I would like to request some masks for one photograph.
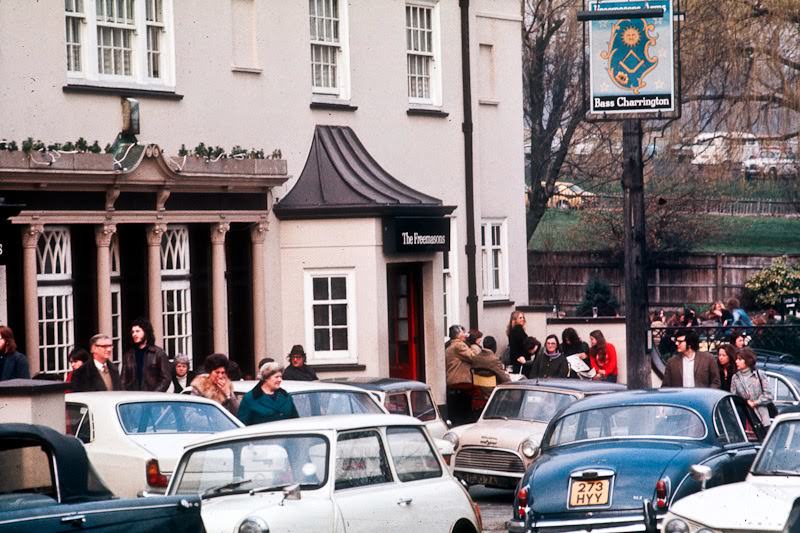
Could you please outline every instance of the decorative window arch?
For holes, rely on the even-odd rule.
[[[111,299],[111,307],[112,329],[111,336],[114,347],[114,354],[112,359],[115,363],[120,361],[123,348],[122,343],[121,286],[120,251],[118,235],[113,234],[109,250],[110,255]]]
[[[69,228],[65,226],[46,226],[37,240],[37,303],[39,315],[39,354],[41,371],[47,373],[62,373],[68,370],[68,355],[74,344],[74,322],[72,272],[71,241]]]
[[[166,353],[173,357],[179,354],[183,354],[192,358],[192,347],[191,338],[192,334],[191,297],[190,245],[188,227],[184,225],[168,225],[161,243],[161,258],[162,280],[161,287],[162,303],[163,346]]]

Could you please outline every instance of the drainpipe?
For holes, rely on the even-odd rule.
[[[469,311],[469,328],[479,328],[478,319],[478,302],[476,272],[476,256],[477,250],[475,238],[474,188],[473,169],[473,128],[471,102],[471,78],[470,55],[469,20],[469,0],[459,0],[461,32],[462,80],[463,119],[462,128],[464,139],[464,149],[467,241],[465,248],[467,259],[468,293],[467,300]]]

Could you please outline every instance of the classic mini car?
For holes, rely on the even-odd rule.
[[[16,423],[0,425],[0,464],[3,474],[0,478],[0,529],[5,533],[98,531],[135,533],[156,531],[189,532],[202,531],[203,526],[200,512],[200,499],[195,495],[126,499],[117,499],[94,473],[81,442],[72,436],[66,436],[48,427]]]
[[[477,422],[453,428],[443,437],[455,446],[454,475],[468,485],[478,484],[502,488],[514,488],[535,456],[542,436],[550,419],[561,409],[586,396],[625,390],[624,385],[595,381],[568,379],[531,379],[500,385],[494,390]]]
[[[356,378],[337,378],[329,381],[340,383],[344,383],[365,389],[373,394],[391,414],[400,414],[412,416],[424,422],[430,434],[435,438],[441,438],[448,429],[448,425],[442,418],[432,396],[430,386],[419,381],[396,378],[360,377]]]
[[[270,531],[358,533],[422,531],[448,533],[476,533],[481,531],[480,512],[465,490],[451,475],[435,450],[432,440],[420,421],[406,415],[364,415],[356,416],[323,416],[271,422],[221,434],[185,448],[167,493],[174,496],[200,494],[203,500],[203,518],[207,532],[265,533]]]
[[[608,532],[657,531],[664,516],[675,502],[701,489],[701,482],[690,476],[694,464],[710,468],[709,486],[743,481],[765,432],[757,416],[742,399],[720,390],[704,389],[662,389],[630,391],[588,398],[571,405],[551,420],[542,440],[541,452],[520,482],[513,506],[514,517],[508,524],[509,532],[559,532],[574,529]]]
[[[731,533],[745,531],[769,532],[798,531],[800,522],[787,529],[787,524],[795,502],[800,496],[800,414],[794,413],[776,417],[745,481],[712,488],[686,497],[675,503],[663,520],[663,533]],[[705,469],[695,468],[695,476],[702,480],[709,473]]]
[[[358,388],[343,384],[314,381],[299,381],[283,380],[281,387],[291,395],[298,413],[302,417],[341,414],[355,414],[370,413],[377,414],[386,412],[368,392]],[[259,384],[258,380],[233,381],[235,394],[240,398]]]
[[[217,403],[200,397],[152,392],[86,392],[66,394],[66,409],[67,433],[75,436],[84,443],[88,457],[107,486],[118,496],[134,497],[143,492],[163,492],[184,445],[202,436],[239,427],[243,424]]]

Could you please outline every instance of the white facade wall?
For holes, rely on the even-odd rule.
[[[350,104],[359,108],[353,111],[311,109],[312,93],[309,60],[309,7],[307,1],[173,0],[175,92],[184,98],[177,100],[139,96],[141,115],[141,141],[156,143],[173,155],[183,143],[189,150],[200,142],[229,148],[235,145],[263,148],[267,153],[280,147],[291,176],[297,177],[303,168],[316,124],[350,125],[375,159],[390,173],[418,191],[440,198],[444,204],[458,206],[454,214],[458,232],[457,269],[460,323],[467,324],[466,227],[459,5],[455,0],[439,0],[442,106],[447,117],[410,116],[406,82],[405,3],[398,0],[349,0],[348,5]],[[520,5],[518,0],[476,0],[471,5],[471,42],[473,99],[476,236],[482,217],[507,217],[509,299],[519,305],[527,303],[527,279],[524,204]],[[4,0],[0,14],[0,138],[21,141],[30,136],[46,143],[98,139],[102,146],[113,140],[121,127],[119,95],[67,93],[61,89],[67,84],[63,1]],[[266,247],[267,339],[269,354],[285,354],[295,341],[296,318],[290,310],[301,286],[294,286],[296,270],[304,261],[302,246],[280,251],[284,231],[292,243],[312,236],[294,236],[294,222],[280,222],[272,217]],[[359,308],[359,351],[385,353],[379,345],[387,327],[379,317],[385,308],[385,280],[382,295]],[[481,329],[504,345],[504,330],[512,304],[484,308],[480,302]],[[441,291],[441,256],[432,261],[429,289]],[[359,290],[376,288],[386,276],[380,261],[375,261],[375,281],[359,281]],[[351,256],[367,265],[382,254],[372,245]],[[427,357],[432,371],[444,349],[428,337]],[[441,313],[441,294],[426,294],[426,309]],[[432,315],[425,327],[435,331],[442,321]],[[478,256],[478,291],[481,295],[481,264]],[[291,179],[277,197],[294,185]],[[371,366],[368,373],[385,371]],[[439,344],[444,332],[435,337]]]

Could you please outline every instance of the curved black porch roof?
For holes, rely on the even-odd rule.
[[[274,207],[275,215],[281,219],[338,218],[389,216],[439,216],[451,213],[456,206],[443,206],[441,200],[422,193],[404,184],[384,170],[368,152],[350,127],[317,125],[315,129],[313,141],[303,170],[293,188]]]

